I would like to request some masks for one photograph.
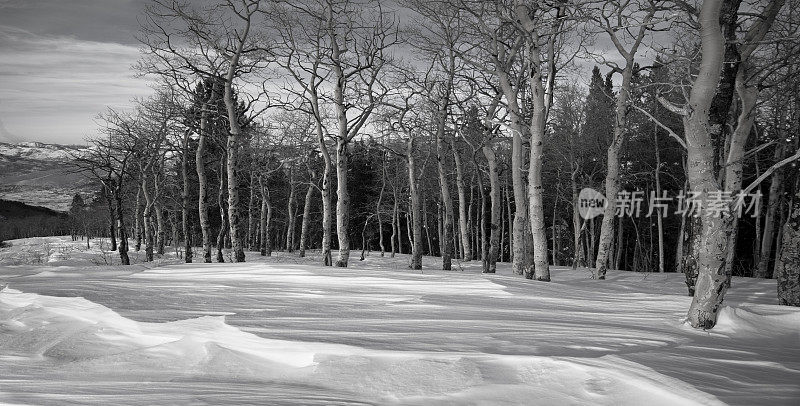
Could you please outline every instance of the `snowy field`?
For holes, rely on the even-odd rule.
[[[682,322],[690,302],[681,275],[610,272],[607,281],[591,281],[588,270],[554,269],[552,283],[533,282],[510,274],[508,264],[501,264],[497,275],[480,275],[478,262],[464,263],[454,271],[435,271],[439,259],[426,257],[424,273],[407,269],[405,254],[392,259],[373,252],[362,262],[356,252],[348,270],[317,266],[318,258],[300,259],[284,252],[268,259],[249,252],[245,264],[180,264],[172,253],[152,264],[142,264],[140,252],[133,255],[134,266],[120,267],[107,242],[93,241],[91,250],[65,236],[11,241],[12,246],[0,249],[0,284],[10,284],[0,295],[0,404],[119,404],[144,405],[165,404],[420,404],[629,405],[800,404],[800,309],[775,305],[775,281],[735,278],[716,328],[708,332],[694,330]]]

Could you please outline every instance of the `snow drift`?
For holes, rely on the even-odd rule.
[[[35,361],[56,369],[62,379],[141,381],[172,381],[177,380],[215,382],[220,385],[230,381],[278,382],[302,387],[317,386],[351,393],[365,401],[430,404],[441,403],[528,403],[534,399],[543,404],[567,403],[672,405],[677,404],[715,404],[714,398],[640,366],[614,358],[589,361],[581,360],[457,353],[378,351],[343,345],[265,339],[226,324],[224,316],[210,316],[164,323],[147,323],[130,320],[105,307],[81,298],[50,297],[7,289],[0,294],[0,351],[3,361],[16,364]]]

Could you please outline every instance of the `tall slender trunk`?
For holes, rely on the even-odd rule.
[[[208,182],[205,163],[205,154],[207,142],[208,120],[208,106],[204,103],[201,110],[200,129],[197,149],[195,155],[195,167],[198,177],[198,211],[202,238],[203,260],[206,263],[212,263],[211,252],[211,229],[208,211]]]
[[[287,204],[287,222],[285,246],[286,246],[286,251],[290,253],[294,251],[294,237],[295,231],[296,209],[295,195],[296,193],[296,185],[294,181],[292,167],[289,170],[289,187],[290,189]]]
[[[255,210],[254,203],[255,205],[255,171],[251,167],[250,174],[248,208],[248,221],[247,234],[245,243],[249,251],[252,251],[255,244],[255,227],[256,227],[254,214]]]
[[[501,87],[506,98],[511,119],[512,142],[511,173],[515,210],[511,230],[512,271],[519,275],[525,274],[530,266],[530,257],[525,235],[525,229],[527,221],[527,199],[523,174],[523,150],[522,135],[525,130],[517,99],[517,93],[512,87],[506,72],[499,75]]]
[[[795,186],[796,193],[792,200],[789,209],[789,216],[783,228],[781,245],[779,248],[779,255],[776,259],[774,272],[777,283],[778,302],[782,305],[795,306],[800,306],[800,182],[796,181]]]
[[[545,129],[544,91],[540,78],[532,77],[534,105],[530,128],[531,136],[530,142],[531,146],[528,184],[530,225],[533,239],[533,269],[529,269],[525,275],[529,279],[535,279],[541,281],[550,281],[550,274],[548,260],[548,248],[546,232],[546,225],[544,215],[544,201],[542,176],[543,168],[543,144]],[[539,75],[537,67],[535,76]]]
[[[427,205],[427,201],[422,205],[423,211],[424,226],[426,234],[426,238],[428,247],[428,255],[434,256],[435,254],[430,233],[430,228],[428,222]]]
[[[309,169],[309,185],[305,196],[303,210],[303,217],[301,225],[301,230],[299,252],[299,257],[305,257],[305,252],[307,247],[308,235],[308,230],[310,222],[311,202],[313,197],[315,186],[313,182],[314,180],[314,175],[313,171]]]
[[[693,190],[704,193],[715,193],[720,191],[714,176],[714,151],[709,132],[709,110],[719,80],[723,59],[724,43],[719,20],[721,0],[704,0],[699,17],[701,45],[701,55],[700,68],[690,93],[688,110],[683,119],[687,143],[687,174]],[[703,218],[698,266],[698,276],[695,294],[688,313],[689,322],[693,327],[709,329],[715,326],[719,308],[724,298],[726,283],[725,267],[728,240],[727,234],[729,219],[709,216]]]
[[[137,189],[134,211],[134,224],[135,246],[135,251],[141,251],[142,237],[141,200],[141,189]]]
[[[558,206],[559,196],[557,193],[554,200],[551,225],[552,247],[552,264],[555,266],[559,266],[559,257],[558,253],[560,252],[559,248],[558,243],[560,239],[560,234],[558,230],[558,212],[557,214]]]
[[[109,215],[109,230],[111,242],[111,250],[113,251],[117,250],[116,227],[116,215],[113,204],[112,193],[108,188],[105,188],[106,202]]]
[[[228,198],[228,219],[230,236],[235,262],[245,262],[245,257],[240,220],[238,171],[240,163],[239,156],[242,139],[242,131],[236,104],[233,94],[233,81],[236,75],[240,58],[251,27],[251,14],[246,14],[245,25],[241,33],[236,35],[237,39],[236,49],[231,57],[224,83],[224,89],[223,100],[226,107],[229,129],[226,146],[226,150]],[[251,11],[247,6],[247,12]]]
[[[153,189],[154,193],[153,198],[153,209],[155,210],[156,224],[156,233],[155,237],[156,239],[155,243],[156,253],[159,255],[163,255],[164,251],[166,235],[166,227],[164,219],[163,207],[161,205],[161,183],[159,177],[160,167],[153,167]]]
[[[595,250],[596,246],[595,242],[596,238],[596,225],[595,219],[587,220],[588,224],[588,231],[585,235],[586,244],[587,250],[587,263],[591,264],[595,263]]]
[[[156,217],[157,232],[156,233],[156,253],[159,255],[164,255],[165,244],[166,236],[166,225],[164,219],[163,208],[157,199],[154,206]]]
[[[499,262],[503,262],[505,258],[505,245],[506,223],[503,215],[504,211],[502,196],[504,195],[504,191],[502,189],[500,192],[501,201],[500,199],[500,216],[499,220],[500,224],[499,249],[499,253],[497,258]]]
[[[490,184],[491,215],[490,222],[490,232],[488,254],[485,256],[487,265],[484,272],[492,273],[496,273],[496,264],[498,257],[500,234],[502,233],[501,226],[502,221],[501,214],[502,204],[496,155],[491,145],[484,145],[482,149],[488,163],[488,172]]]
[[[623,269],[623,265],[624,241],[624,237],[623,216],[618,218],[617,232],[616,247],[616,251],[614,263],[614,269],[619,270]],[[633,219],[634,223],[635,226],[635,219]],[[637,241],[639,240],[637,234]]]
[[[583,226],[580,215],[578,204],[579,194],[577,178],[577,168],[573,168],[571,175],[572,204],[573,208],[572,218],[573,228],[573,247],[574,253],[572,265],[573,269],[586,266],[586,259],[584,253],[584,248],[581,241],[581,237]]]
[[[385,151],[382,155],[382,159],[381,161],[382,167],[381,188],[379,192],[378,200],[376,204],[376,213],[378,225],[378,229],[379,245],[382,258],[385,254],[385,250],[383,234],[383,226],[381,216],[381,207],[384,193],[386,186],[386,155]]]
[[[741,111],[737,120],[736,128],[730,137],[727,159],[726,160],[724,186],[726,191],[730,191],[735,196],[742,188],[745,152],[745,148],[755,120],[755,110],[758,93],[757,87],[746,84],[745,74],[749,70],[747,61],[743,61],[738,70],[735,82],[735,87],[741,101]],[[725,273],[727,277],[727,283],[730,284],[736,251],[735,248],[738,235],[738,216],[733,215],[731,219],[728,232],[729,236],[729,245],[725,265]]]
[[[145,204],[143,212],[143,220],[142,224],[144,231],[145,253],[145,261],[149,262],[153,260],[154,243],[152,214],[153,206],[153,202],[147,184],[147,175],[142,175],[141,180],[140,189],[145,200]]]
[[[655,212],[657,219],[658,245],[658,271],[661,273],[665,272],[664,241],[663,215],[667,213],[662,213],[662,208]],[[655,184],[655,193],[657,197],[662,197],[660,176],[661,164],[660,151],[658,146],[657,127],[653,131],[656,163],[654,172]]]
[[[182,231],[184,238],[185,263],[192,263],[193,259],[192,244],[192,236],[189,215],[189,185],[188,168],[190,131],[185,131],[182,145],[181,168],[182,187],[181,200],[181,211]],[[177,246],[177,241],[173,244]]]
[[[460,242],[462,247],[462,260],[469,261],[473,259],[473,254],[470,239],[470,234],[468,222],[468,213],[466,201],[466,193],[462,161],[458,149],[454,142],[452,149],[456,171],[456,178],[457,194],[458,198]]]
[[[598,249],[593,272],[593,278],[601,280],[605,278],[609,257],[614,236],[614,223],[616,206],[615,201],[620,188],[620,153],[627,134],[627,126],[632,77],[634,68],[632,52],[626,60],[626,66],[622,73],[622,84],[616,99],[616,113],[614,125],[614,135],[612,141],[607,150],[607,171],[605,179],[605,194],[607,201],[604,211],[601,225]]]
[[[348,189],[349,148],[347,140],[340,137],[337,139],[336,160],[337,184],[337,203],[336,207],[337,227],[337,234],[339,245],[339,250],[337,259],[335,265],[338,267],[347,267],[350,253],[349,227],[350,217],[350,197]]]
[[[442,270],[450,270],[452,266],[453,246],[453,205],[447,179],[447,172],[445,168],[445,160],[443,140],[437,136],[437,169],[441,191],[441,200],[440,213],[441,225],[440,240],[442,263]]]
[[[413,237],[411,239],[411,269],[417,270],[422,269],[422,243],[423,215],[421,208],[420,194],[418,188],[416,174],[416,161],[414,155],[415,150],[414,137],[409,135],[406,154],[407,158],[410,200],[410,207]],[[429,245],[431,239],[428,237]]]
[[[485,215],[487,207],[486,200],[486,193],[484,189],[483,179],[481,175],[476,156],[477,151],[473,155],[473,159],[479,192],[480,202],[478,217],[476,224],[478,228],[477,232],[475,234],[475,240],[478,240],[478,236],[480,236],[480,246],[475,248],[480,250],[480,256],[482,264],[482,273],[489,273],[490,266],[489,261],[489,239],[487,235],[488,221]]]
[[[238,171],[241,134],[232,130],[227,139],[227,168],[228,216],[229,233],[235,262],[245,262],[244,246],[242,238],[240,207],[239,208],[240,198],[238,184]]]
[[[261,256],[271,256],[272,251],[271,240],[271,229],[272,207],[269,190],[263,178],[264,177],[259,177],[259,183],[261,191],[262,203],[260,217],[260,231],[261,235],[260,240],[260,252]]]
[[[321,186],[322,206],[323,210],[322,217],[322,240],[321,244],[323,264],[326,266],[332,266],[331,241],[332,215],[331,194],[331,187],[330,182],[332,165],[331,158],[328,148],[325,142],[324,133],[321,123],[317,122],[316,126],[317,138],[323,160],[323,170]]]
[[[775,234],[776,214],[779,207],[781,198],[780,196],[784,181],[784,172],[782,168],[775,171],[772,176],[769,190],[767,210],[765,216],[760,248],[760,253],[756,271],[754,276],[758,278],[766,278],[770,276],[769,267]],[[785,149],[785,144],[781,144],[775,151],[774,156],[776,163],[783,157]]]
[[[122,265],[130,265],[130,260],[128,254],[128,245],[127,232],[124,219],[124,209],[122,191],[122,183],[117,184],[114,194],[116,205],[114,212],[117,217],[116,229],[119,231],[120,237],[118,245],[118,250]]]
[[[223,249],[225,245],[225,236],[228,216],[226,214],[224,197],[225,193],[226,178],[224,174],[226,165],[225,163],[226,159],[223,156],[220,161],[219,181],[218,198],[217,202],[219,207],[220,221],[220,229],[217,238],[217,262],[223,263],[224,261]]]
[[[396,185],[393,185],[393,198],[392,221],[392,233],[390,239],[390,246],[391,252],[390,257],[394,258],[397,251],[396,242],[399,238],[398,233],[399,229],[398,200],[398,196],[397,189]]]

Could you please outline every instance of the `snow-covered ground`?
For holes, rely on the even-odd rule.
[[[0,284],[10,284],[0,295],[0,403],[9,404],[408,404],[570,404],[579,405],[800,404],[800,309],[775,305],[774,281],[734,278],[716,329],[708,332],[694,330],[682,322],[689,303],[681,275],[610,272],[607,281],[591,281],[588,270],[554,269],[552,283],[535,282],[511,275],[506,263],[497,275],[481,275],[478,262],[464,263],[455,271],[436,271],[438,258],[425,258],[423,272],[408,270],[405,255],[385,259],[373,252],[363,262],[355,255],[348,270],[316,266],[318,258],[300,259],[284,252],[267,259],[250,252],[244,264],[179,264],[172,253],[153,264],[143,264],[138,252],[131,267],[110,266],[107,242],[94,241],[91,250],[62,236],[12,241],[9,248],[0,249]]]

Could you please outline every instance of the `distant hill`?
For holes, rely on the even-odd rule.
[[[0,220],[26,218],[40,216],[60,218],[66,218],[68,214],[43,207],[30,205],[20,202],[0,199]]]
[[[0,199],[0,241],[38,236],[61,235],[65,234],[69,232],[69,220],[66,214],[44,207],[33,206],[19,202]]]
[[[0,199],[22,202],[34,206],[40,206],[59,211],[67,211],[75,193],[81,193],[88,200],[98,188],[88,178],[71,170],[71,157],[87,147],[29,142],[13,144],[0,142]]]

